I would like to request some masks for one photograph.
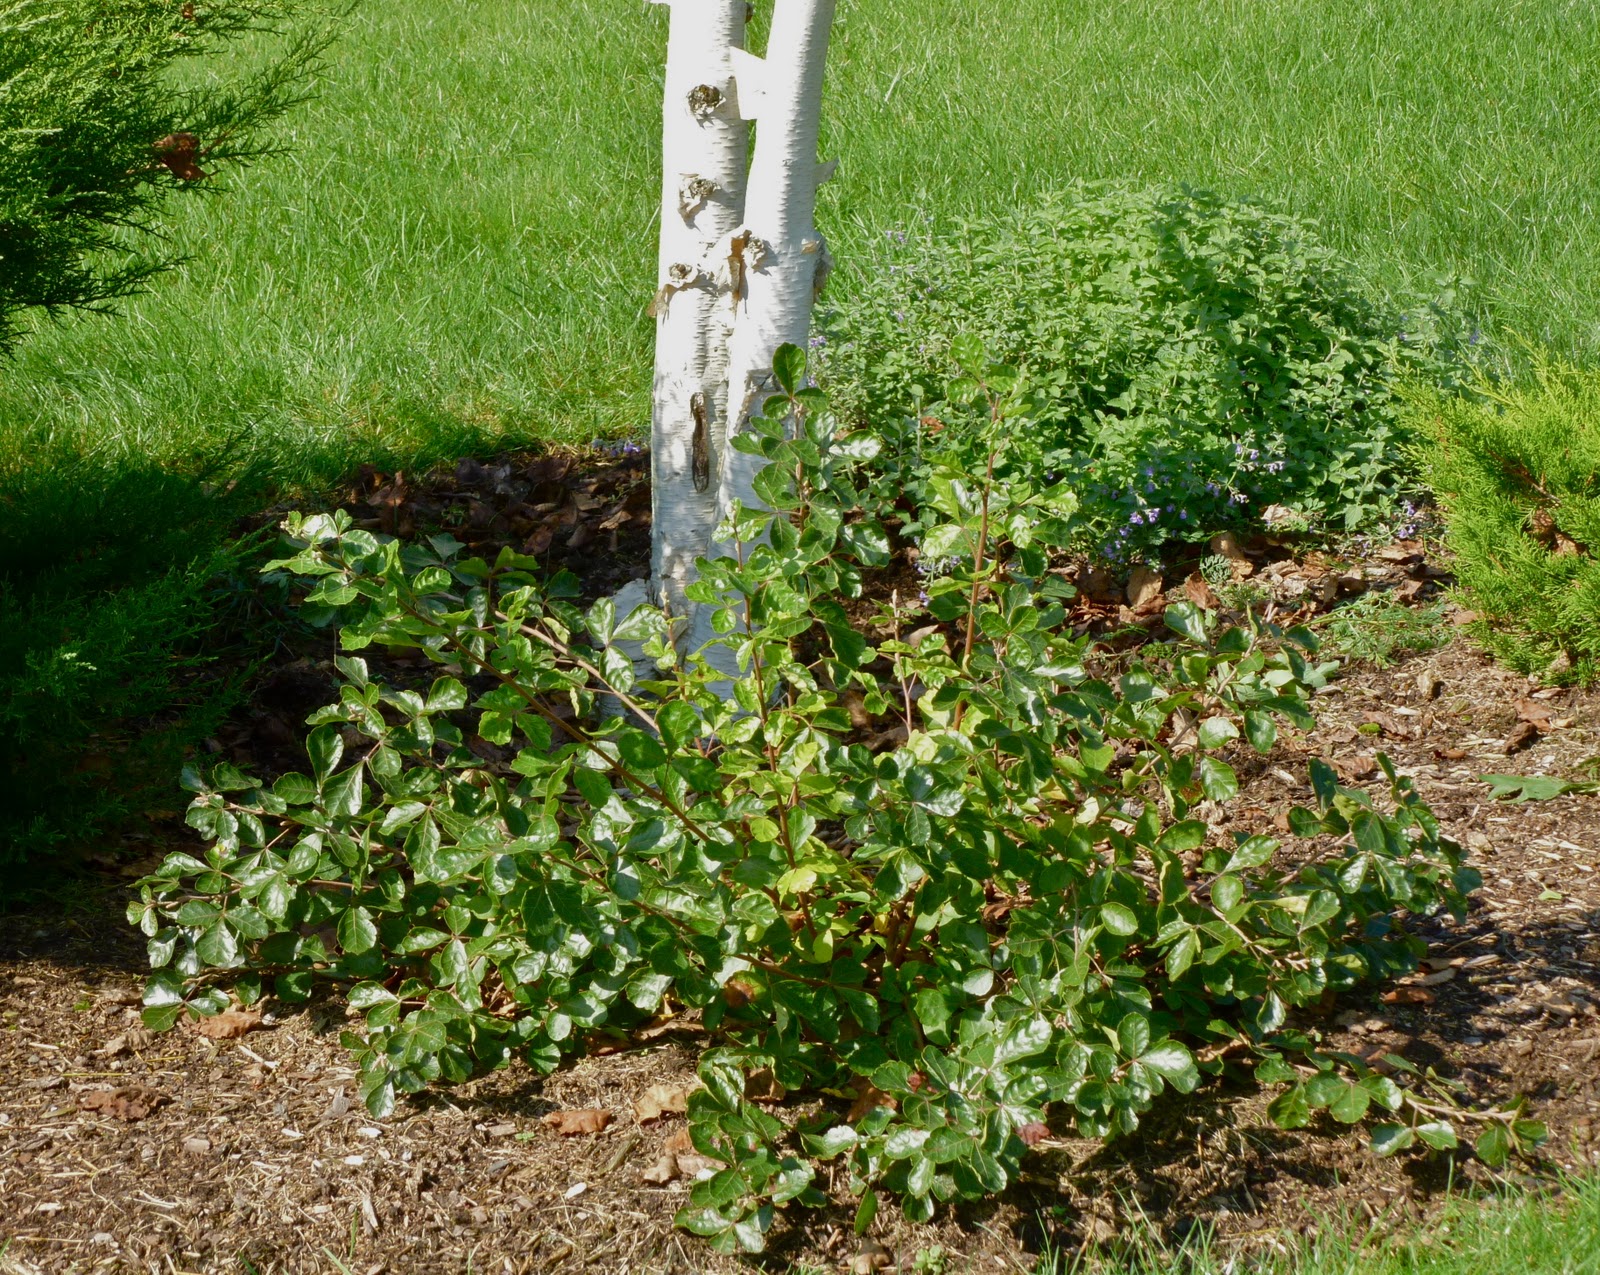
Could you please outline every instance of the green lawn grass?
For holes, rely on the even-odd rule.
[[[47,695],[22,707],[7,678],[62,686],[60,656],[94,662],[78,645],[130,585],[140,614],[189,605],[173,581],[212,550],[234,515],[274,494],[317,491],[362,462],[410,466],[508,442],[640,433],[647,421],[658,143],[658,81],[668,13],[641,0],[360,0],[308,103],[283,130],[290,153],[225,179],[226,193],[174,202],[162,229],[192,260],[113,320],[89,316],[39,330],[0,371],[0,697],[34,719],[76,720]],[[1592,208],[1600,180],[1600,4],[1595,0],[1454,0],[1448,11],[1381,0],[870,0],[841,0],[828,88],[824,154],[843,161],[818,210],[841,264],[832,287],[847,290],[887,228],[991,209],[1077,178],[1183,179],[1322,219],[1327,237],[1394,290],[1425,290],[1437,272],[1473,275],[1496,322],[1581,359],[1600,349],[1600,221]],[[101,682],[120,685],[124,670],[100,663]]]
[[[1193,1244],[1175,1252],[1155,1242],[1133,1242],[1134,1253],[1121,1260],[1076,1260],[1048,1253],[1034,1275],[1240,1275],[1600,1275],[1600,1180],[1589,1177],[1568,1180],[1560,1197],[1538,1192],[1508,1194],[1500,1198],[1457,1198],[1421,1226],[1326,1226],[1317,1238],[1274,1256],[1239,1257],[1221,1245]]]
[[[258,461],[275,480],[319,482],[360,459],[442,453],[500,435],[572,438],[639,430],[646,418],[657,152],[657,82],[666,10],[629,0],[363,0],[311,103],[287,128],[292,154],[229,181],[230,194],[174,208],[166,230],[195,260],[113,324],[89,318],[34,337],[0,379],[0,451],[15,468],[76,455],[113,468],[126,456],[181,465]],[[841,258],[840,289],[882,229],[924,214],[942,218],[991,207],[1080,176],[1178,179],[1268,199],[1323,221],[1329,237],[1389,285],[1420,286],[1435,271],[1474,276],[1501,322],[1580,356],[1600,346],[1600,221],[1593,209],[1600,178],[1600,6],[1590,0],[1455,0],[1448,13],[1380,0],[1012,0],[843,0],[830,70],[825,151],[844,160],[819,214]]]

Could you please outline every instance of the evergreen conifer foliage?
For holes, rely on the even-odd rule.
[[[302,98],[307,76],[330,38],[324,22],[306,22],[307,0],[0,0],[0,353],[9,350],[24,332],[22,316],[35,309],[55,317],[71,310],[104,310],[182,260],[184,246],[166,243],[152,233],[154,208],[172,190],[206,191],[219,168],[272,153],[264,130]],[[208,60],[229,42],[259,31],[292,32],[279,57],[231,82],[182,89],[172,79],[180,62]]]
[[[1600,373],[1541,361],[1530,384],[1504,390],[1484,383],[1480,399],[1467,399],[1428,392],[1413,403],[1414,425],[1431,443],[1420,451],[1426,477],[1445,509],[1456,575],[1473,609],[1482,617],[1479,635],[1492,652],[1520,672],[1541,674],[1553,680],[1592,682],[1600,672],[1600,410]]]

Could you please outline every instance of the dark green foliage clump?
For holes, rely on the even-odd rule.
[[[1518,671],[1546,675],[1554,680],[1592,682],[1600,672],[1600,459],[1600,374],[1540,360],[1529,383],[1508,389],[1483,385],[1481,398],[1470,402],[1429,392],[1418,394],[1411,408],[1416,430],[1430,440],[1419,452],[1427,480],[1444,508],[1457,577],[1473,609],[1483,617],[1477,633],[1492,652]]]
[[[0,353],[15,343],[24,311],[97,310],[136,291],[179,258],[170,245],[128,231],[148,230],[155,205],[169,190],[206,190],[206,177],[220,165],[259,157],[269,149],[260,132],[299,99],[302,81],[327,38],[307,31],[295,38],[282,58],[235,84],[182,90],[172,82],[178,63],[212,59],[222,45],[254,31],[281,29],[307,7],[301,0],[0,0]]]
[[[909,239],[897,234],[861,289],[824,316],[823,380],[844,418],[894,435],[900,452],[918,454],[933,416],[941,433],[970,433],[971,421],[939,399],[938,389],[954,368],[953,343],[964,333],[1022,369],[1039,393],[1033,428],[1012,461],[1031,480],[1069,480],[1080,497],[1079,544],[1117,561],[1152,557],[1168,541],[1193,541],[1222,528],[1258,525],[1265,510],[1279,504],[1315,526],[1355,528],[1387,509],[1406,480],[1394,382],[1402,371],[1448,376],[1437,306],[1407,317],[1391,309],[1319,239],[1313,226],[1259,207],[1184,188],[1096,185],[1075,187],[1034,207],[962,224],[957,232]]]
[[[1121,659],[1072,631],[1068,584],[1048,568],[1073,498],[938,472],[939,505],[918,512],[938,548],[923,603],[881,598],[868,625],[843,607],[890,557],[886,527],[863,503],[880,440],[839,428],[791,345],[778,353],[775,396],[735,445],[768,461],[755,486],[772,511],[734,512],[735,554],[701,562],[689,599],[709,608],[738,677],[679,647],[660,610],[573,605],[573,582],[506,548],[492,564],[445,535],[408,545],[355,528],[347,514],[288,520],[297,553],[271,566],[307,589],[306,605],[340,622],[339,701],[311,714],[305,773],[253,777],[228,764],[185,776],[204,852],[171,854],[128,910],[149,940],[145,1022],[158,1029],[268,995],[302,1001],[320,984],[340,986],[365,1023],[341,1036],[358,1060],[368,1109],[385,1117],[409,1094],[523,1059],[539,1071],[662,1015],[697,1010],[708,1043],[687,1108],[692,1145],[718,1169],[693,1183],[678,1222],[724,1251],[761,1250],[781,1208],[824,1203],[816,1166],[860,1198],[856,1228],[867,1229],[883,1195],[923,1222],[941,1205],[1002,1192],[1051,1127],[1098,1139],[1133,1133],[1163,1093],[1190,1094],[1234,1057],[1280,1091],[1267,1112],[1281,1127],[1368,1122],[1379,1154],[1458,1146],[1449,1087],[1397,1057],[1393,1078],[1323,1044],[1296,1012],[1339,991],[1412,970],[1425,946],[1406,918],[1462,912],[1480,878],[1387,757],[1380,792],[1345,787],[1321,759],[1309,762],[1311,804],[1287,813],[1291,848],[1274,837],[1215,831],[1205,813],[1240,796],[1235,761],[1273,751],[1281,729],[1313,729],[1313,694],[1330,672],[1307,631],[1222,626],[1186,601],[1166,610],[1167,639]],[[1009,368],[984,367],[987,457],[998,462],[1025,430],[1013,423],[1030,390]],[[1477,1155],[1498,1165],[1545,1134],[1515,1106],[1474,1113]],[[756,1102],[755,1077],[816,1097],[788,1124]],[[383,650],[405,650],[432,668],[389,676]],[[850,699],[893,728],[881,739],[853,726]]]

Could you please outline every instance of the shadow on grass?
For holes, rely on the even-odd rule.
[[[261,485],[249,479],[218,486],[205,470],[179,475],[153,463],[124,460],[109,468],[71,457],[29,457],[27,471],[0,478],[0,775],[0,883],[15,884],[16,866],[27,861],[29,878],[56,870],[67,853],[92,848],[114,823],[132,812],[176,803],[175,778],[185,749],[207,734],[235,704],[253,655],[271,640],[256,624],[263,612],[253,575],[267,537],[236,534],[239,516],[261,497]]]

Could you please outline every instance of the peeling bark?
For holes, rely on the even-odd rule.
[[[772,358],[781,344],[807,345],[814,299],[829,266],[825,244],[814,223],[815,191],[832,169],[818,164],[817,152],[824,67],[836,0],[779,0],[764,60],[740,50],[732,58],[743,110],[757,122],[757,143],[749,177],[742,234],[761,246],[760,258],[746,262],[729,349],[728,434],[741,430],[764,391],[770,389]],[[761,460],[729,449],[726,454],[719,482],[718,517],[726,516],[735,498],[748,505],[757,503],[751,484]]]
[[[654,533],[651,594],[679,614],[686,608],[681,590],[693,577],[693,561],[709,552],[710,532],[714,524],[725,411],[727,350],[732,317],[719,301],[720,285],[708,264],[714,247],[743,222],[749,126],[739,110],[730,57],[744,47],[746,0],[656,0],[672,7],[663,105],[663,168],[658,287],[650,312],[658,320],[651,437]]]
[[[731,450],[729,438],[743,428],[769,382],[773,356],[782,343],[807,344],[813,303],[832,265],[814,222],[815,192],[835,167],[816,162],[823,74],[836,0],[778,0],[765,59],[744,50],[746,0],[655,0],[673,6],[664,101],[663,179],[659,285],[650,309],[658,324],[652,423],[654,538],[650,595],[677,614],[689,613],[690,650],[712,641],[708,607],[688,607],[683,595],[697,557],[732,552],[732,546],[713,542],[713,532],[735,502],[758,506],[752,483],[760,460]],[[718,644],[707,655],[731,673],[732,653]],[[745,173],[751,122],[758,128],[754,157]]]

